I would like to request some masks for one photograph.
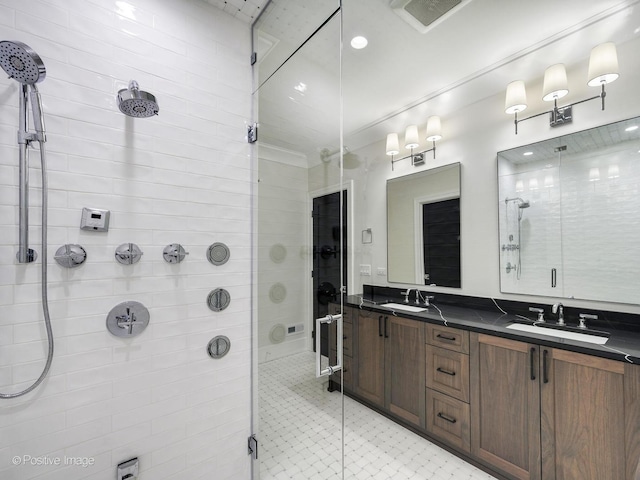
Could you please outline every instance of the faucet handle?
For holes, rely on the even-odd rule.
[[[587,318],[589,320],[597,320],[598,316],[594,314],[588,314],[580,313],[579,316],[579,321],[578,328],[585,329],[587,329],[586,322]]]
[[[540,308],[533,307],[529,307],[529,311],[537,313],[537,322],[545,322],[544,315],[544,309]]]

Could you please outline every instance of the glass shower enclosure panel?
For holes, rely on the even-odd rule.
[[[335,0],[297,2],[272,0],[252,26],[254,91],[253,102],[257,139],[252,150],[254,232],[253,353],[253,432],[258,442],[258,453],[253,470],[253,479],[292,478],[343,479],[343,395],[328,379],[341,380],[340,357],[330,353],[343,351],[338,346],[342,307],[340,291],[344,284],[343,205],[346,200],[341,183],[340,14],[340,2]],[[314,205],[322,205],[322,213],[312,212]],[[329,270],[335,277],[321,278]],[[313,238],[322,238],[317,246]]]

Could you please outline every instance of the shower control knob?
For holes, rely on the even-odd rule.
[[[81,265],[86,261],[87,255],[83,247],[77,244],[66,244],[58,248],[54,256],[55,261],[61,266],[65,268],[75,268]]]
[[[107,317],[106,324],[108,331],[115,336],[122,337],[133,337],[141,333],[149,325],[150,315],[148,309],[141,303],[134,301],[128,301],[116,305],[109,313]]]
[[[125,265],[131,265],[137,263],[140,259],[143,254],[139,246],[133,243],[124,243],[117,247],[115,253],[115,258],[118,263]]]
[[[164,248],[163,253],[163,257],[166,262],[174,264],[175,263],[180,263],[189,253],[185,251],[184,247],[179,244],[175,243],[169,245]]]

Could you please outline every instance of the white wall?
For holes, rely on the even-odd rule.
[[[0,479],[55,479],[112,480],[117,463],[138,455],[142,479],[181,478],[249,479],[250,462],[245,449],[250,427],[250,161],[244,126],[250,115],[250,27],[215,8],[197,0],[129,0],[125,3],[102,0],[0,0],[0,38],[24,41],[40,54],[47,68],[47,78],[39,86],[43,98],[48,135],[50,198],[49,226],[50,306],[56,349],[50,376],[35,392],[16,400],[0,400]],[[41,373],[46,347],[39,294],[39,263],[19,266],[15,260],[17,237],[17,82],[0,78],[0,392],[11,392],[28,385]],[[110,308],[125,300],[141,301],[151,312],[150,326],[137,338],[123,340],[108,333],[104,323]],[[159,117],[134,120],[118,112],[115,95],[133,79],[159,99]],[[11,465],[13,456],[90,457],[96,463],[91,467]],[[53,252],[64,243],[81,243],[89,254],[86,264],[75,270],[64,270],[52,260]],[[111,225],[108,234],[79,231],[82,206],[111,209]],[[33,247],[39,250],[39,163],[32,149],[31,239]],[[124,242],[136,242],[145,253],[135,266],[122,266],[114,261],[114,248]],[[228,335],[232,344],[230,353],[221,360],[211,360],[204,351],[208,341],[217,334]],[[204,305],[208,292],[220,286],[229,290],[232,300],[228,309],[215,314]],[[206,247],[216,241],[231,247],[229,263],[215,268],[205,260]],[[176,241],[191,253],[182,264],[170,265],[162,260],[162,248]],[[133,4],[133,21],[120,9]]]
[[[514,134],[513,118],[504,113],[504,93],[483,99],[451,115],[442,118],[444,139],[438,143],[437,160],[427,158],[425,167],[412,167],[409,160],[395,164],[395,171],[391,171],[390,157],[385,155],[384,139],[353,152],[361,159],[358,169],[344,169],[345,179],[354,179],[355,219],[356,242],[352,249],[356,264],[372,264],[372,276],[360,276],[358,285],[350,290],[351,294],[360,293],[362,284],[387,285],[405,288],[408,284],[388,284],[386,276],[377,275],[377,268],[386,268],[386,180],[418,171],[456,162],[461,162],[461,231],[462,289],[434,288],[433,291],[552,304],[555,300],[551,297],[501,294],[499,280],[498,191],[496,152],[510,148],[640,115],[637,87],[640,80],[640,61],[637,55],[640,39],[617,46],[621,73],[621,77],[607,88],[607,103],[605,111],[601,111],[599,101],[594,101],[574,107],[574,123],[553,129],[549,128],[546,115],[520,124],[518,136]],[[599,93],[586,86],[587,51],[582,65],[567,66],[571,92],[566,98],[567,104]],[[567,300],[566,305],[640,313],[640,307],[629,304]],[[373,244],[361,245],[358,233],[365,228],[373,228]],[[541,79],[528,83],[532,97],[541,90]],[[327,174],[316,167],[310,173],[312,185],[315,178],[326,178]],[[531,115],[539,112],[549,105],[532,101]],[[331,173],[337,182],[339,172],[336,166]]]

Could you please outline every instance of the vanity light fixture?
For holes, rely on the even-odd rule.
[[[424,153],[433,152],[433,158],[436,159],[436,141],[442,139],[441,128],[441,121],[439,116],[432,116],[428,118],[426,130],[426,140],[432,142],[432,148],[418,152],[413,151],[419,147],[419,133],[417,125],[411,125],[406,128],[405,133],[405,143],[404,147],[410,151],[410,155],[394,160],[394,156],[400,153],[398,133],[391,133],[387,135],[386,148],[386,154],[391,156],[392,170],[395,163],[402,160],[410,158],[412,165],[417,166],[425,163]]]
[[[572,122],[572,106],[596,99],[601,99],[602,110],[605,110],[605,85],[614,81],[619,77],[619,73],[616,46],[612,41],[593,47],[590,55],[587,85],[592,86],[601,86],[601,94],[558,108],[557,101],[568,94],[566,71],[563,64],[553,65],[546,69],[543,84],[543,101],[554,101],[553,109],[518,120],[518,113],[524,111],[527,107],[526,90],[524,82],[520,80],[512,82],[507,86],[505,102],[505,113],[514,115],[515,133],[518,134],[518,123],[541,115],[550,114],[550,126],[554,127]]]

